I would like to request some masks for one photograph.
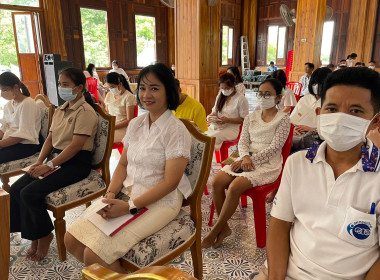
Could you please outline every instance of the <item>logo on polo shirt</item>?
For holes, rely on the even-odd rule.
[[[349,234],[357,239],[361,240],[365,240],[366,239],[370,236],[371,232],[372,225],[368,222],[362,221],[355,221],[357,222],[350,223],[347,227],[347,231]]]

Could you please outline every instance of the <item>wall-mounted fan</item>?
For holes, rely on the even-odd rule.
[[[294,9],[290,10],[288,6],[284,4],[283,3],[280,7],[280,13],[283,20],[286,26],[291,26],[295,24],[296,22],[296,10]],[[325,21],[330,20],[333,14],[333,10],[330,6],[326,6],[325,19]]]
[[[161,2],[162,3],[166,6],[170,8],[174,8],[175,4],[175,0],[160,0]]]

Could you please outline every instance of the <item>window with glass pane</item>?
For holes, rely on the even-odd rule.
[[[0,73],[5,71],[9,71],[18,68],[18,61],[16,47],[14,32],[12,20],[12,11],[0,9],[0,32],[1,36],[0,47]]]
[[[15,18],[15,23],[17,35],[18,49],[19,53],[35,53],[34,41],[32,27],[31,16],[29,15],[17,15],[16,13]]]
[[[221,59],[221,64],[223,65],[227,65],[232,64],[233,54],[233,28],[229,27],[230,26],[223,25],[222,28],[222,40]]]
[[[155,17],[149,16],[139,15],[135,15],[136,38],[137,58],[137,67],[144,67],[155,62],[156,60],[156,36]]]
[[[39,7],[39,1],[41,0],[0,0],[0,4],[15,5],[22,6]]]
[[[276,64],[284,65],[285,64],[285,60],[286,36],[286,27],[283,27],[275,25],[276,26],[269,26],[268,28],[267,51],[267,64],[269,64],[272,60]]]
[[[80,8],[81,15],[82,31],[84,47],[85,64],[93,63],[97,67],[110,67],[109,48],[108,36],[107,19],[107,12],[102,10],[89,9],[85,8]]]
[[[330,59],[332,48],[333,35],[334,27],[334,21],[328,21],[324,23],[323,30],[322,40],[321,51],[321,57],[322,65],[326,65],[330,63]]]

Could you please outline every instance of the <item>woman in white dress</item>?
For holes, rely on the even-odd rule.
[[[115,131],[114,138],[114,143],[121,142],[121,141],[125,135],[129,122],[134,118],[135,107],[137,103],[135,96],[131,92],[131,90],[127,81],[122,75],[115,73],[109,73],[106,77],[106,81],[108,85],[110,92],[106,96],[104,101],[106,106],[106,110],[112,115],[116,117]]]
[[[272,73],[272,78],[279,80],[283,87],[283,96],[279,104],[278,105],[279,110],[288,113],[292,110],[291,109],[295,107],[297,103],[294,93],[291,89],[286,86],[286,75],[284,71],[282,70],[277,70],[273,72]]]
[[[10,72],[5,72],[0,75],[0,85],[1,97],[8,101],[4,107],[4,115],[3,119],[0,119],[0,164],[28,157],[36,153],[40,150],[39,135],[41,127],[41,114],[39,109],[34,100],[30,98],[30,94],[27,88],[20,80],[17,76]]]
[[[228,225],[228,221],[235,211],[238,205],[241,194],[247,190],[254,187],[270,183],[276,180],[281,171],[282,165],[282,148],[289,134],[290,126],[289,114],[277,110],[276,105],[281,99],[282,84],[277,80],[272,78],[266,80],[260,85],[258,95],[258,102],[262,110],[252,112],[245,118],[241,135],[238,146],[239,153],[239,157],[233,164],[224,166],[220,172],[216,175],[213,181],[213,201],[218,214],[218,221],[202,242],[202,248],[208,248],[212,246],[216,248],[220,246],[225,238],[232,233]],[[228,190],[226,195],[225,193],[226,188]]]
[[[215,104],[210,115],[207,116],[207,121],[209,124],[209,128],[206,134],[216,138],[215,145],[215,150],[219,150],[224,141],[229,141],[234,140],[238,137],[240,125],[242,124],[244,119],[249,112],[248,102],[245,96],[237,93],[235,85],[235,79],[233,75],[229,73],[224,73],[219,79],[219,83],[220,91],[216,98]]]
[[[125,273],[119,261],[136,243],[164,227],[177,216],[181,208],[183,197],[187,198],[192,192],[189,180],[184,173],[190,155],[191,143],[191,136],[182,122],[174,116],[171,110],[175,110],[179,103],[179,97],[171,70],[162,63],[146,66],[140,73],[138,79],[138,104],[149,112],[134,119],[129,124],[126,136],[123,140],[124,149],[103,201],[109,205],[98,213],[104,218],[109,219],[130,213],[135,215],[137,210],[145,207],[149,210],[123,228],[115,235],[111,237],[106,235],[90,222],[80,217],[68,230],[65,236],[65,244],[68,251],[87,266],[94,263],[98,263],[114,271]]]
[[[245,96],[246,89],[239,71],[238,67],[232,66],[227,68],[227,73],[233,74],[235,78],[236,85],[236,89],[237,93],[242,95]]]
[[[125,69],[120,68],[119,65],[118,61],[114,60],[113,62],[112,60],[112,69],[108,72],[110,73],[115,72],[124,76],[129,83],[129,78],[125,71],[123,70]]]

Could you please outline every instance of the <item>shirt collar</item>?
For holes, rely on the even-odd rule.
[[[167,121],[171,115],[173,115],[172,111],[168,109],[152,124],[154,124],[161,130],[163,129],[167,122]],[[143,125],[149,125],[149,113],[147,113],[139,125],[140,128]]]
[[[327,163],[326,160],[325,155],[326,157],[326,150],[327,144],[325,141],[320,144],[316,153],[314,157],[312,157],[314,156],[309,154],[310,158],[308,158],[312,163],[316,163],[321,162]],[[364,172],[368,172],[369,171],[364,171],[363,168],[362,160],[361,157],[358,161],[358,162],[350,169],[354,171],[359,170]],[[371,154],[373,147],[374,146],[371,140],[367,138],[367,144],[369,148],[369,154]],[[378,160],[379,162],[379,157]]]
[[[84,97],[83,95],[80,99],[78,99],[76,103],[70,108],[69,109],[74,111],[76,110],[86,102],[85,98]],[[66,101],[60,108],[60,110],[65,110],[69,105],[69,101]]]

